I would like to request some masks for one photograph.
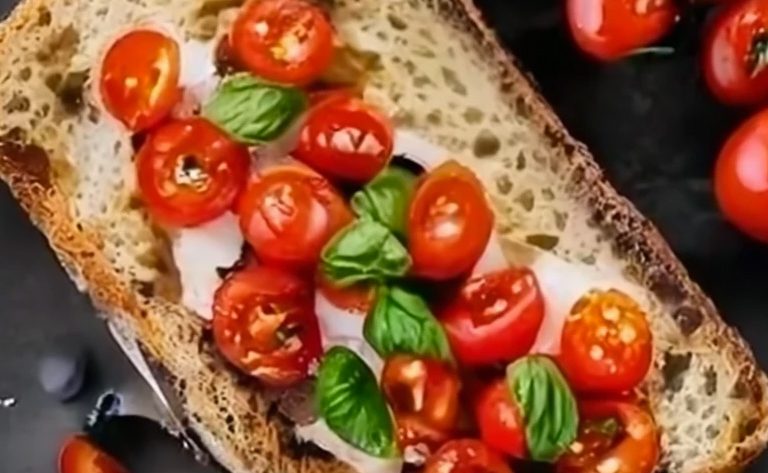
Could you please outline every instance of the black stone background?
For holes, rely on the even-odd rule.
[[[674,54],[637,56],[615,65],[601,65],[588,60],[574,49],[562,25],[560,0],[478,0],[501,37],[538,81],[542,91],[574,136],[588,144],[614,184],[656,223],[696,279],[713,298],[728,321],[741,329],[764,366],[768,366],[768,344],[758,342],[768,334],[768,296],[763,276],[768,264],[768,249],[737,234],[717,214],[711,191],[710,172],[719,147],[729,132],[749,112],[726,109],[714,103],[703,86],[696,61],[701,25],[708,15],[706,7],[698,7],[681,22],[666,43],[675,49]],[[0,187],[0,398],[16,397],[17,405],[0,410],[0,473],[53,473],[58,445],[68,433],[78,428],[100,392],[108,387],[147,404],[151,395],[93,314],[88,301],[76,291],[52,256],[43,239],[29,223],[4,188]],[[107,445],[137,473],[211,472],[194,464],[178,445],[154,424],[134,417],[110,422]],[[88,390],[72,403],[61,405],[43,393],[35,378],[36,364],[42,352],[65,343],[81,344],[89,349],[91,360]],[[749,472],[768,472],[768,457],[762,457]],[[9,10],[14,0],[0,0],[0,17]]]

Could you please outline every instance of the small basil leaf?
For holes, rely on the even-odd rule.
[[[406,249],[388,228],[377,222],[365,218],[358,221],[342,230],[326,245],[321,256],[321,266],[325,275],[337,286],[344,287],[363,281],[381,282],[387,279],[401,277],[405,275],[410,268],[412,261]]]
[[[361,190],[352,195],[351,205],[356,214],[361,217],[365,215],[387,227],[401,238],[405,238],[406,234],[407,215],[416,179],[414,175],[404,169],[396,167],[388,167],[378,175]]]
[[[418,295],[397,286],[389,288],[382,285],[377,294],[377,301],[372,311],[366,319],[364,327],[364,337],[383,359],[395,353],[405,353],[453,362],[453,357],[444,329],[431,312],[426,302]]]
[[[543,356],[528,356],[509,365],[507,369],[507,382],[512,395],[520,409],[525,423],[526,439],[531,459],[535,461],[554,462],[572,443],[576,439],[578,431],[578,413],[575,399],[566,381],[553,361]]]
[[[397,450],[394,435],[394,425],[385,399],[378,386],[374,373],[358,355],[346,347],[334,346],[325,354],[318,371],[315,395],[319,413],[330,429],[346,442],[371,455],[378,457],[391,457],[397,455]]]
[[[221,84],[210,101],[203,107],[202,115],[225,131],[235,139],[242,142],[252,144],[269,141],[278,138],[307,107],[307,99],[303,91],[293,88],[267,83],[247,73],[242,73],[232,76]]]

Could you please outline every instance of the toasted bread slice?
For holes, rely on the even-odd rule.
[[[655,347],[654,365],[645,386],[662,435],[662,456],[658,469],[672,473],[724,472],[737,470],[760,452],[768,440],[767,378],[736,331],[726,326],[707,297],[695,285],[652,225],[609,185],[583,145],[573,140],[481,19],[470,0],[334,0],[330,6],[334,22],[344,40],[358,48],[378,54],[379,61],[364,94],[391,114],[397,125],[443,147],[478,173],[494,201],[501,237],[537,245],[562,257],[608,270],[649,291]],[[175,387],[190,426],[217,460],[234,473],[273,471],[284,473],[349,471],[345,465],[294,442],[291,429],[250,381],[239,378],[217,356],[201,319],[179,304],[166,245],[136,199],[130,136],[98,107],[89,88],[88,71],[99,62],[104,45],[116,31],[145,21],[171,23],[186,35],[209,39],[237,0],[25,0],[0,29],[0,175],[47,238],[72,279],[130,336],[136,337],[153,362],[164,370]]]

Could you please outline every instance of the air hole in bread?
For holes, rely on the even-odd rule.
[[[557,245],[559,241],[559,237],[553,235],[541,234],[535,234],[526,236],[526,242],[532,245],[548,251],[554,249]]]
[[[521,206],[527,213],[533,210],[535,203],[535,198],[534,193],[530,189],[526,189],[515,198],[515,202]]]
[[[496,186],[499,193],[503,195],[508,195],[513,188],[513,183],[507,174],[499,176],[496,180]]]
[[[475,138],[473,145],[473,154],[478,158],[486,158],[494,156],[497,154],[501,147],[501,143],[498,137],[491,131],[483,128]]]
[[[703,322],[704,317],[700,309],[688,306],[682,306],[673,313],[673,317],[680,329],[683,335],[690,336],[700,327]]]
[[[717,390],[717,373],[713,367],[709,366],[704,372],[704,391],[706,395],[711,396],[715,394]]]
[[[692,356],[690,353],[676,354],[669,352],[665,352],[662,370],[662,374],[665,384],[665,389],[673,393],[679,392],[683,386],[685,372],[690,368]]]

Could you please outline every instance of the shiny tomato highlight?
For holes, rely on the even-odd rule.
[[[110,456],[97,447],[83,436],[75,436],[68,439],[64,444],[59,454],[58,463],[58,473],[126,473],[129,471]]]
[[[483,441],[493,448],[519,459],[526,459],[527,453],[525,426],[521,411],[513,399],[506,381],[504,379],[500,379],[489,386],[479,395],[475,409],[478,425]]]
[[[437,452],[428,459],[424,469],[424,473],[512,473],[512,471],[502,456],[481,441],[474,439],[456,439],[448,442]]]

